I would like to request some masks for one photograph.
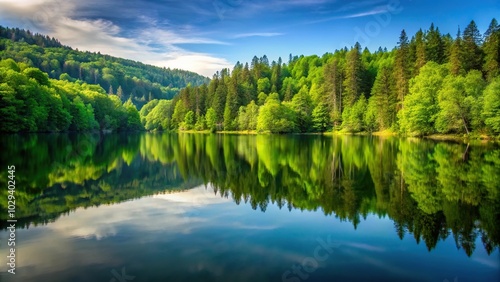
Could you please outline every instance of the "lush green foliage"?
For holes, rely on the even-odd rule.
[[[397,46],[391,51],[381,48],[373,53],[359,44],[319,56],[291,56],[286,64],[279,59],[270,63],[267,56],[253,58],[250,64],[237,63],[232,70],[224,69],[216,73],[208,84],[197,85],[205,81],[189,73],[159,69],[138,63],[96,54],[79,52],[60,45],[56,40],[18,30],[0,28],[0,57],[16,59],[2,61],[3,72],[1,89],[4,129],[10,131],[119,129],[128,128],[139,128],[138,119],[147,130],[252,130],[275,133],[300,132],[322,132],[333,129],[349,132],[392,130],[408,135],[425,135],[438,133],[499,135],[497,78],[500,72],[500,27],[494,18],[482,39],[474,20],[453,39],[449,34],[444,35],[432,24],[428,30],[419,30],[410,40],[403,29]],[[124,106],[132,118],[122,118],[111,113],[120,106],[120,101],[129,100],[137,106],[146,103],[138,118],[130,103]],[[97,98],[86,92],[93,91],[104,94],[101,87],[108,90],[110,99]],[[55,84],[72,90],[45,94],[44,89],[51,89]],[[186,86],[173,98],[166,88]],[[164,97],[172,98],[168,103],[155,100]],[[75,99],[75,93],[81,93],[81,101]],[[76,117],[77,122],[71,124],[70,117]],[[85,83],[100,84],[100,88]],[[22,87],[29,82],[32,88]],[[48,78],[61,78],[58,82]]]
[[[391,51],[380,49],[373,53],[357,44],[350,49],[345,48],[322,56],[290,56],[288,63],[284,63],[280,60],[269,63],[267,56],[253,58],[250,64],[237,63],[232,70],[226,69],[216,73],[209,84],[198,87],[185,87],[170,105],[183,110],[183,114],[173,118],[171,129],[180,128],[185,114],[190,110],[195,113],[195,119],[206,119],[207,109],[212,108],[215,114],[214,120],[200,129],[225,130],[256,130],[260,132],[322,132],[333,129],[349,132],[391,130],[410,135],[426,135],[435,133],[476,134],[498,135],[498,113],[496,99],[496,78],[499,72],[500,28],[494,19],[481,41],[478,37],[479,32],[473,21],[454,39],[448,34],[444,35],[432,24],[428,30],[420,30],[409,40],[404,29],[399,38],[398,46]]]
[[[485,123],[491,131],[500,134],[500,77],[496,77],[490,85],[485,89],[484,94],[484,105],[483,116]]]
[[[117,94],[123,102],[130,98],[139,107],[154,99],[170,99],[178,93],[180,89],[190,84],[195,85],[207,83],[208,79],[195,73],[176,69],[161,68],[133,61],[100,54],[101,53],[80,52],[60,44],[56,39],[22,30],[5,28],[0,25],[0,59],[12,58],[17,62],[25,63],[30,66],[38,68],[49,75],[53,79],[61,79],[71,81],[80,81],[90,84],[98,84],[112,94]]]
[[[0,132],[48,132],[73,131],[112,130],[139,130],[143,129],[139,113],[130,98],[124,105],[117,95],[108,95],[99,85],[90,85],[83,82],[72,82],[61,80],[49,79],[47,74],[36,68],[30,67],[23,63],[18,64],[11,59],[0,60]]]

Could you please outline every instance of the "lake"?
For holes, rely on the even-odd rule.
[[[428,140],[350,136],[263,135],[255,136],[223,135],[130,133],[126,134],[57,134],[5,135],[0,137],[2,198],[1,265],[2,281],[112,281],[291,281],[500,281],[500,146],[493,144],[463,144]],[[3,241],[10,236],[7,209],[7,168],[15,164],[16,196],[16,275],[7,274],[9,249]]]

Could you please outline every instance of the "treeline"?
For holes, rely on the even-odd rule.
[[[111,131],[130,130],[142,130],[139,113],[136,107],[129,98],[124,104],[117,95],[111,95],[98,85],[91,85],[81,81],[75,82],[60,80],[49,79],[48,75],[37,68],[31,67],[25,63],[17,63],[11,59],[0,60],[0,132],[46,132],[107,130]]]
[[[390,130],[408,135],[426,135],[435,133],[474,134],[496,135],[500,133],[500,27],[494,18],[487,31],[482,35],[473,21],[454,38],[448,34],[443,34],[432,24],[428,30],[419,30],[410,40],[403,29],[397,47],[390,51],[380,48],[373,53],[357,44],[349,49],[345,48],[322,56],[290,56],[287,64],[281,60],[270,62],[266,56],[253,58],[250,64],[237,63],[232,71],[225,69],[215,74],[208,85],[184,88],[179,95],[170,101],[151,101],[141,111],[142,122],[148,130],[192,129],[199,130],[255,130],[259,132],[322,132],[334,129],[350,132]]]
[[[147,102],[153,99],[171,99],[178,93],[180,89],[190,84],[195,86],[208,83],[209,79],[195,73],[183,70],[157,67],[130,60],[118,58],[98,53],[81,52],[62,45],[57,39],[16,28],[12,29],[0,26],[0,59],[12,58],[16,61],[25,63],[32,67],[36,67],[49,74],[49,78],[67,80],[73,82],[78,80],[90,84],[98,84],[111,94],[117,94],[124,102],[130,98],[139,108]]]

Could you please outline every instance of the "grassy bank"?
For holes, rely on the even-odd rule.
[[[394,136],[419,138],[428,139],[439,141],[444,141],[467,142],[471,141],[486,142],[500,142],[500,136],[495,137],[483,134],[479,135],[451,134],[433,134],[425,136],[404,136],[397,133],[391,130],[387,130],[374,132],[359,132],[355,133],[339,130],[341,131],[332,131],[320,133],[288,133],[291,135],[314,135],[337,136],[347,135],[360,136],[369,136],[386,137],[390,137]],[[249,131],[245,130],[243,131],[219,131],[215,132],[216,134],[239,135],[268,135],[274,133],[266,132],[258,132],[254,130]],[[207,130],[200,131],[194,130],[183,130],[177,132],[181,133],[198,134],[211,134],[211,131]]]

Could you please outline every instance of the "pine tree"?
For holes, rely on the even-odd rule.
[[[433,61],[439,64],[443,63],[445,59],[444,52],[444,43],[441,35],[438,28],[435,28],[433,22],[430,28],[425,35],[425,56],[427,61]]]
[[[327,94],[327,101],[331,118],[331,119],[336,127],[341,124],[343,84],[342,86],[343,77],[339,61],[336,57],[332,61],[327,63],[324,67],[325,90]]]
[[[110,95],[114,95],[114,93],[112,85],[109,86],[108,94]]]
[[[463,33],[462,58],[464,69],[466,73],[473,69],[482,70],[483,54],[479,46],[481,45],[481,35],[479,31],[475,22],[471,21],[469,25],[465,29]]]
[[[409,47],[408,38],[406,34],[405,30],[402,30],[399,40],[398,45],[399,45],[396,51],[395,66],[394,73],[395,75],[398,104],[397,110],[399,111],[402,107],[405,96],[409,93],[408,86],[410,75],[410,70]]]
[[[450,56],[450,71],[452,75],[458,75],[462,73],[463,72],[463,68],[461,55],[462,45],[462,41],[460,33],[460,29],[459,27],[456,38],[453,43],[451,47]]]
[[[384,65],[379,71],[372,90],[372,94],[375,101],[377,111],[377,115],[376,120],[378,124],[380,129],[387,129],[391,127],[396,121],[396,94],[394,88],[394,82],[393,71],[390,66]]]
[[[361,47],[359,43],[355,43],[357,44],[347,53],[347,57],[345,74],[346,74],[344,82],[345,90],[345,106],[348,107],[353,106],[361,94],[361,89],[363,69],[361,58],[361,52],[360,54]]]
[[[484,40],[483,49],[485,56],[484,60],[483,69],[486,75],[486,78],[490,81],[500,73],[500,27],[496,19],[492,19],[488,29],[484,35]]]
[[[415,71],[414,75],[418,74],[421,67],[422,67],[426,64],[425,49],[424,34],[422,30],[421,29],[416,33],[415,38],[415,53],[416,57],[415,66]]]
[[[229,80],[227,95],[224,109],[223,122],[224,130],[232,130],[236,129],[237,125],[238,105],[239,107],[238,99],[237,86],[237,82],[234,78]]]

